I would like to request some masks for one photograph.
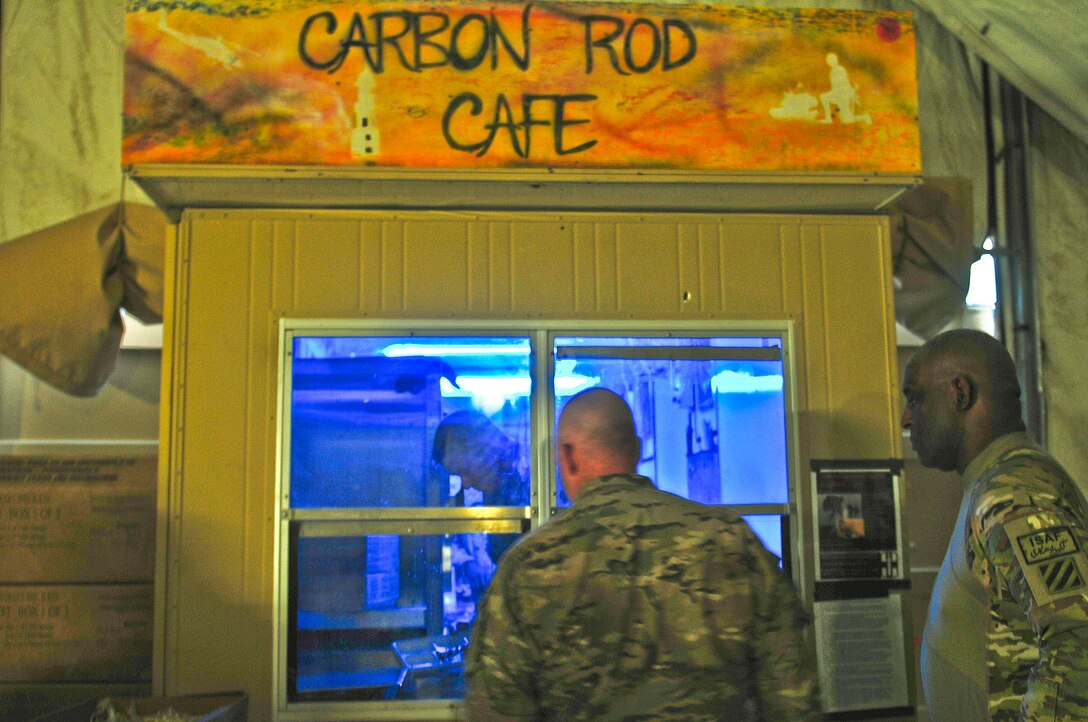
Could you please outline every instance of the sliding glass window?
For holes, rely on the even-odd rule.
[[[552,344],[555,363],[555,408],[557,416],[571,391],[593,384],[609,388],[625,398],[632,409],[643,449],[638,471],[653,480],[659,488],[700,503],[733,506],[752,513],[744,516],[769,549],[781,557],[783,553],[781,516],[789,500],[786,403],[786,388],[781,336],[682,337],[556,336]],[[570,504],[560,486],[559,507]]]
[[[463,697],[462,657],[476,605],[503,553],[527,527],[532,494],[529,459],[531,368],[528,336],[305,335],[295,332],[286,336],[287,352],[289,438],[285,484],[287,549],[285,677],[287,701],[387,701],[455,699]]]
[[[283,719],[454,719],[464,695],[463,661],[478,603],[502,555],[527,531],[569,505],[555,474],[552,433],[563,403],[575,393],[593,386],[610,387],[629,402],[644,446],[639,469],[662,489],[701,503],[735,507],[776,555],[788,555],[790,483],[789,376],[785,359],[786,326],[775,332],[657,332],[548,327],[463,330],[451,324],[410,324],[391,333],[386,325],[340,322],[286,321],[283,334],[278,606],[278,718]]]

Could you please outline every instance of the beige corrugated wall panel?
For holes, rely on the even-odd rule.
[[[797,276],[802,284],[800,300],[803,320],[799,335],[805,341],[794,360],[798,375],[805,379],[804,389],[798,389],[798,411],[802,428],[803,458],[819,458],[828,455],[830,426],[828,421],[831,393],[827,372],[834,346],[826,337],[826,321],[825,282],[827,278],[826,262],[819,226],[812,225],[799,228],[800,264]]]
[[[278,316],[272,311],[275,229],[270,221],[260,220],[252,223],[250,231],[250,277],[248,346],[250,350],[246,362],[245,454],[247,474],[245,485],[247,510],[241,552],[245,565],[240,592],[240,608],[245,616],[242,624],[252,632],[252,638],[238,641],[238,649],[250,659],[269,659],[273,653],[272,639],[273,611],[267,603],[268,592],[273,587],[275,539],[268,532],[272,518],[276,512],[275,479],[276,439],[267,430],[274,422],[278,399],[276,368],[267,361],[277,356],[279,347],[277,333]],[[245,675],[248,681],[253,671],[247,669]]]
[[[268,685],[265,672],[251,660],[271,658],[271,527],[273,454],[266,445],[275,441],[268,434],[269,359],[275,326],[268,309],[270,225],[243,219],[208,218],[197,238],[181,233],[188,261],[183,268],[180,292],[186,302],[184,347],[176,350],[178,365],[183,367],[184,414],[171,438],[181,449],[181,489],[174,492],[170,533],[171,558],[167,578],[167,619],[166,682],[170,695],[240,688],[260,688]]]
[[[398,277],[382,268],[383,284],[395,285],[399,282],[402,288],[400,307],[392,303],[384,303],[380,310],[395,315],[399,309],[413,315],[434,315],[441,317],[464,314],[468,309],[469,287],[474,280],[479,282],[486,274],[485,270],[475,269],[474,277],[470,277],[469,256],[470,244],[468,224],[463,220],[452,218],[437,220],[422,219],[414,223],[397,220],[395,224],[403,227],[403,243],[395,243],[388,253],[383,253],[383,258],[391,256],[398,245],[403,259],[402,270]]]
[[[493,299],[503,299],[509,304],[510,292],[509,271],[510,255],[509,228],[507,224],[471,224],[467,230],[467,242],[468,246],[467,267],[474,270],[468,280],[467,295],[467,310],[471,313],[485,313],[493,309]],[[507,269],[507,273],[500,273],[498,269]]]
[[[679,268],[680,260],[677,235],[680,224],[666,217],[659,221],[646,217],[616,224],[616,278],[615,311],[634,317],[647,317],[659,314],[674,316],[680,311]]]
[[[360,268],[360,230],[356,224],[348,224],[325,217],[296,221],[294,229],[294,242],[291,278],[295,279],[292,302],[289,307],[299,309],[311,309],[318,312],[352,316],[359,306]],[[283,273],[286,269],[277,268],[277,273]],[[306,282],[298,283],[303,278]]]
[[[574,241],[574,223],[555,217],[536,220],[516,220],[509,224],[509,264],[505,267],[498,263],[492,268],[493,277],[505,280],[509,287],[508,307],[506,298],[495,296],[491,310],[500,311],[506,307],[517,316],[536,317],[542,312],[570,315],[577,309],[576,299]],[[503,240],[496,235],[494,241]]]
[[[723,310],[762,316],[777,312],[781,315],[795,315],[799,309],[787,307],[784,302],[783,284],[784,280],[782,248],[779,225],[753,222],[739,222],[722,227],[718,255],[718,262],[722,278]]]
[[[763,215],[265,211],[189,211],[183,219],[175,252],[177,327],[168,349],[175,386],[162,412],[168,421],[169,488],[164,492],[168,518],[162,692],[170,694],[241,688],[250,693],[251,719],[271,719],[274,645],[275,496],[278,323],[280,317],[484,319],[628,319],[635,328],[643,321],[793,320],[801,480],[805,480],[810,457],[892,457],[899,453],[890,270],[886,224],[882,218]]]
[[[885,349],[894,348],[894,326],[888,253],[873,253],[873,229],[860,224],[828,221],[801,226],[802,274],[804,285],[804,356],[807,396],[801,405],[805,410],[803,434],[812,458],[900,456],[901,450],[895,389],[898,385],[894,356]],[[881,244],[887,250],[887,229],[880,228]]]

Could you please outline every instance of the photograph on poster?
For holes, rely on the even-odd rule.
[[[862,494],[848,493],[841,494],[820,494],[818,498],[819,506],[819,521],[821,536],[847,539],[861,538],[865,536],[865,520],[862,511]]]
[[[817,581],[879,579],[899,579],[903,578],[899,517],[898,474],[889,468],[846,468],[818,467],[813,470],[813,495],[816,521]]]

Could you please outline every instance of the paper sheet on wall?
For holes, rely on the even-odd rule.
[[[878,598],[816,602],[814,607],[819,678],[823,712],[909,707],[902,619],[901,597],[894,595]]]

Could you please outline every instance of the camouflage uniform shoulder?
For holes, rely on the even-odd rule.
[[[1035,491],[1044,492],[1051,489],[1061,493],[1067,485],[1074,486],[1072,479],[1060,462],[1044,449],[1033,443],[1027,442],[1007,449],[994,459],[986,469],[981,472],[977,486],[987,489],[1016,486]]]
[[[1040,511],[1057,511],[1074,517],[1080,521],[1082,526],[1088,521],[1088,508],[1082,491],[1059,462],[1046,451],[1034,444],[1029,443],[1006,450],[981,473],[971,490],[974,528],[984,537],[995,524]]]
[[[715,561],[726,564],[737,573],[754,572],[777,562],[738,514],[729,509],[696,503],[657,489],[645,476],[619,475],[600,479],[584,492],[575,504],[525,536],[507,552],[510,566],[542,583],[550,579],[559,582],[571,569],[596,568],[625,563],[636,548],[644,563],[665,564],[671,559],[685,559],[692,563],[708,563]],[[652,576],[662,570],[641,568],[631,571],[637,577]]]
[[[748,528],[746,524],[736,512],[725,507],[702,504],[656,488],[651,480],[644,476],[632,474],[619,474],[602,477],[594,481],[583,492],[577,503],[537,530],[542,533],[562,533],[564,526],[590,523],[607,528],[628,527],[635,525],[658,528],[663,531],[682,523],[704,532],[713,527],[724,533]]]

